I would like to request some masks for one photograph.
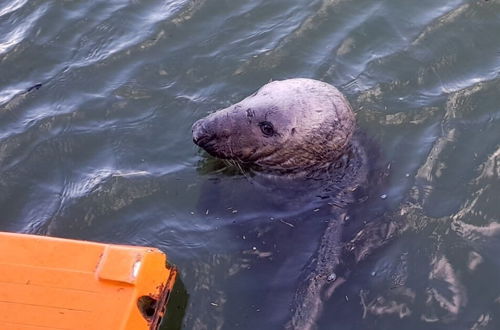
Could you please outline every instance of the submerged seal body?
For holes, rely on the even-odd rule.
[[[235,160],[259,171],[265,172],[288,173],[310,172],[314,169],[327,166],[344,154],[349,147],[355,127],[355,117],[350,105],[341,92],[331,85],[317,80],[299,78],[269,82],[252,95],[229,107],[218,111],[196,122],[192,128],[194,142],[215,157]]]
[[[235,104],[211,114],[195,122],[192,127],[193,142],[217,158],[231,160],[250,168],[255,175],[250,178],[267,190],[269,198],[282,197],[279,204],[286,204],[291,195],[290,189],[297,190],[299,198],[292,197],[291,204],[303,204],[303,211],[323,205],[328,211],[326,215],[330,219],[318,243],[318,249],[296,292],[293,304],[293,313],[285,327],[289,329],[313,329],[322,311],[322,300],[332,295],[332,283],[342,283],[341,279],[334,280],[342,249],[342,229],[349,204],[356,200],[355,194],[367,179],[366,155],[356,135],[355,116],[349,103],[339,90],[329,84],[315,80],[299,78],[272,82],[263,86],[255,93]]]

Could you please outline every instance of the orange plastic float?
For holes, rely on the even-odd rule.
[[[162,252],[154,248],[114,245],[21,234],[0,233],[0,329],[17,330],[66,329],[101,329],[105,330],[124,329],[156,329],[164,315],[167,300],[176,278],[176,269],[167,266],[166,257]]]

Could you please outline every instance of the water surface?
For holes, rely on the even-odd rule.
[[[500,0],[312,0],[240,1],[218,0],[113,1],[49,1],[3,0],[0,7],[0,230],[118,243],[155,246],[168,253],[171,262],[178,266],[189,297],[183,329],[277,329],[288,316],[295,285],[316,250],[328,213],[306,210],[299,217],[262,204],[242,174],[220,171],[191,142],[190,124],[211,112],[242,99],[270,80],[298,77],[315,78],[337,85],[352,103],[361,129],[378,147],[378,164],[382,164],[387,175],[365,204],[355,207],[356,221],[346,235],[345,247],[357,252],[352,273],[324,304],[324,314],[316,321],[319,329],[500,329],[500,262],[497,255],[500,247],[500,93]]]

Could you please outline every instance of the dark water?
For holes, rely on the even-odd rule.
[[[344,245],[355,254],[350,275],[324,303],[324,311],[317,321],[318,329],[500,329],[500,130],[500,0],[313,0],[239,1],[235,0],[123,1],[54,1],[2,0],[0,10],[0,230],[159,247],[180,269],[189,297],[183,329],[280,329],[289,315],[291,296],[317,246],[328,213],[304,209],[300,217],[266,204],[244,176],[220,171],[191,142],[190,125],[197,119],[243,98],[271,79],[307,77],[323,80],[340,87],[354,106],[360,128],[378,145],[379,160],[388,175],[366,203],[355,208],[356,220]]]

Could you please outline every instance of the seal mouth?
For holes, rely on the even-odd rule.
[[[193,142],[201,148],[203,149],[211,155],[215,157],[221,158],[225,158],[224,155],[219,152],[218,153],[216,140],[215,135],[209,136],[211,135],[205,135],[203,136],[197,137],[193,137]]]
[[[203,145],[198,145],[209,154],[214,157],[222,159],[226,159],[227,157],[223,154],[218,151],[217,146],[217,145],[214,140],[210,140],[208,141],[203,143]]]
[[[214,136],[203,135],[201,136],[193,136],[193,142],[200,147],[204,149],[205,149],[211,145],[213,145]]]

